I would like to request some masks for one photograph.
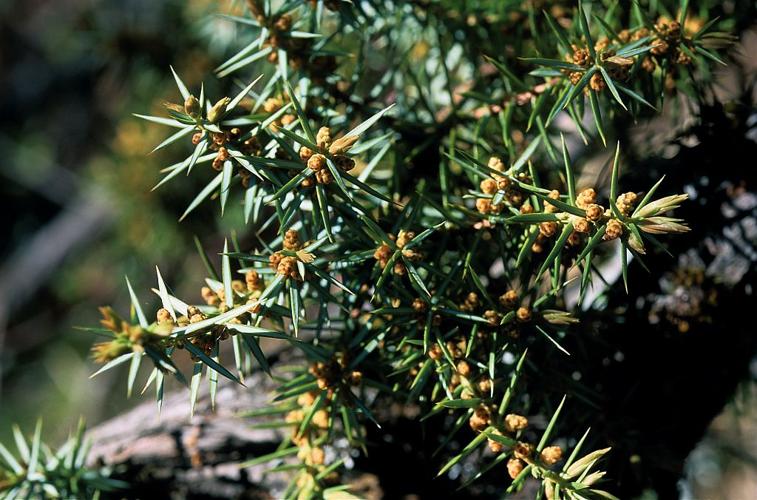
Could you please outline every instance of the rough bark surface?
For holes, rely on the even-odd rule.
[[[270,429],[252,429],[250,420],[240,416],[241,412],[263,407],[269,402],[272,382],[265,374],[255,373],[246,380],[247,387],[220,381],[214,410],[207,394],[198,400],[194,416],[189,415],[189,391],[184,390],[166,395],[160,417],[153,401],[147,402],[92,429],[88,434],[94,444],[89,457],[90,463],[112,467],[115,477],[127,480],[132,486],[128,492],[122,492],[118,497],[136,498],[227,499],[250,499],[273,498],[284,486],[284,478],[273,475],[262,477],[267,465],[239,468],[240,462],[274,451],[281,439],[281,432]]]

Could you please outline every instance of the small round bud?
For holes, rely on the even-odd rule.
[[[280,98],[271,97],[267,99],[264,102],[262,107],[265,112],[271,114],[277,111],[282,107],[283,103]]]
[[[433,344],[429,349],[427,355],[433,360],[440,360],[443,356],[443,352],[441,347],[437,344]]]
[[[333,176],[329,170],[325,169],[321,169],[315,173],[316,181],[320,184],[326,185],[330,184],[333,180]]]
[[[516,312],[516,317],[518,321],[523,322],[527,322],[531,320],[532,315],[531,310],[527,307],[519,307]]]
[[[427,310],[428,306],[426,302],[419,298],[415,298],[413,301],[411,306],[414,311],[420,313],[424,312]]]
[[[301,160],[306,162],[313,156],[314,152],[309,148],[305,146],[302,146],[299,151],[299,156]]]
[[[597,196],[596,191],[592,188],[588,188],[578,193],[576,200],[576,206],[582,209],[586,209],[587,206],[596,202]]]
[[[488,177],[480,182],[480,188],[482,192],[486,194],[491,195],[497,192],[498,187],[497,186],[497,181]]]
[[[491,452],[497,454],[501,453],[504,449],[504,445],[501,443],[497,441],[490,439],[488,439],[488,446]]]
[[[283,257],[280,253],[276,252],[269,256],[269,262],[270,266],[274,269],[278,269],[277,268]]]
[[[329,415],[327,411],[322,409],[315,412],[311,421],[314,426],[321,429],[327,429],[329,426]]]
[[[313,154],[307,161],[307,165],[309,169],[315,172],[321,171],[326,165],[326,157],[321,154]]]
[[[604,79],[601,73],[597,72],[592,75],[589,85],[591,89],[597,92],[601,91],[605,88],[606,84]]]
[[[602,240],[609,241],[619,238],[623,233],[623,224],[616,219],[611,219],[607,224],[605,230],[605,234]]]
[[[573,222],[574,230],[578,233],[584,234],[589,232],[590,226],[586,218],[578,217]]]
[[[511,479],[516,479],[524,469],[524,463],[522,460],[515,458],[510,458],[507,463],[507,468],[508,474]]]
[[[349,382],[353,385],[359,385],[362,381],[362,376],[363,378],[362,372],[358,371],[352,371],[349,375]]]
[[[499,301],[502,306],[511,309],[515,308],[518,302],[519,298],[517,292],[514,290],[509,290],[499,297]]]
[[[489,377],[485,377],[477,382],[477,387],[480,393],[487,395],[491,392],[492,385],[492,381]]]
[[[513,449],[513,453],[516,458],[523,459],[528,459],[532,454],[534,450],[534,446],[528,443],[518,442]]]
[[[560,211],[556,206],[548,202],[545,202],[545,213],[556,213]],[[553,190],[547,195],[551,199],[559,199],[560,194],[558,190]]]
[[[167,309],[163,308],[162,308],[158,310],[156,315],[158,323],[168,322],[172,322],[172,317],[170,313]]]
[[[489,426],[490,420],[490,413],[488,409],[484,406],[479,406],[469,420],[469,424],[472,430],[479,432],[483,431]]]
[[[488,160],[488,167],[494,170],[500,171],[501,172],[505,170],[505,165],[499,157],[493,156]]]
[[[556,222],[552,221],[546,221],[539,224],[539,230],[540,234],[547,238],[553,236],[557,231],[558,226]]]
[[[396,243],[398,248],[402,249],[415,237],[415,233],[412,231],[408,231],[400,230],[400,231],[397,237]]]
[[[540,458],[542,462],[548,466],[552,466],[558,462],[562,459],[563,452],[561,447],[557,446],[550,446],[543,449],[540,454]]]
[[[493,310],[486,310],[483,315],[483,316],[488,322],[490,326],[497,326],[499,323],[501,319],[500,315],[495,311]]]
[[[288,14],[284,14],[276,20],[274,24],[274,28],[279,31],[290,31],[292,24],[292,16]]]
[[[321,127],[318,131],[316,137],[316,143],[318,147],[324,149],[328,149],[331,142],[331,136],[329,127]]]
[[[319,447],[316,447],[311,450],[310,455],[310,460],[313,465],[323,465],[325,460],[325,453],[323,449]]]
[[[622,214],[626,216],[630,215],[637,202],[637,197],[636,193],[630,192],[621,194],[617,199],[616,204],[619,210]]]
[[[587,205],[586,210],[586,218],[590,221],[594,222],[598,221],[603,217],[604,213],[604,209],[600,205],[592,203],[592,204]]]
[[[505,427],[505,431],[512,433],[525,429],[528,425],[528,420],[526,417],[516,414],[507,414],[504,419]]]
[[[394,265],[393,270],[394,275],[403,276],[407,273],[405,265],[401,262],[396,262]]]
[[[470,366],[468,362],[462,360],[457,363],[457,364],[456,368],[459,374],[464,377],[469,377],[472,371]]]
[[[297,402],[301,407],[310,407],[315,401],[315,395],[311,392],[305,392],[298,397]]]
[[[490,210],[491,206],[491,200],[486,198],[478,198],[476,201],[476,208],[479,212],[483,214],[487,214]]]
[[[296,250],[300,249],[301,245],[299,238],[298,232],[294,229],[290,229],[285,232],[283,243],[283,247],[287,250]]]

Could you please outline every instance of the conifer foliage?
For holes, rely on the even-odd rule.
[[[661,257],[667,239],[689,230],[674,210],[688,199],[661,179],[648,185],[625,184],[624,138],[618,123],[645,123],[707,86],[732,36],[718,31],[720,20],[707,17],[709,2],[668,1],[638,2],[391,0],[251,0],[222,16],[238,33],[229,56],[208,78],[221,78],[237,88],[228,96],[208,94],[202,84],[192,88],[172,69],[178,91],[162,115],[135,115],[167,129],[167,138],[155,148],[177,150],[177,162],[164,168],[158,186],[164,191],[177,176],[197,176],[204,183],[180,218],[192,217],[197,210],[240,211],[249,234],[231,236],[223,247],[201,249],[208,276],[191,298],[172,295],[171,277],[158,274],[153,292],[161,307],[149,311],[126,280],[132,303],[131,313],[102,308],[102,331],[110,337],[91,349],[101,371],[128,365],[127,389],[151,387],[161,406],[167,378],[175,377],[190,390],[192,407],[202,390],[214,397],[221,377],[242,384],[250,370],[264,370],[279,384],[269,407],[255,411],[262,424],[284,427],[287,436],[277,451],[240,465],[267,464],[292,476],[285,498],[321,498],[350,492],[342,478],[352,462],[351,453],[365,451],[367,427],[381,425],[376,405],[391,401],[420,408],[419,421],[435,421],[446,430],[434,455],[440,475],[454,473],[464,488],[488,474],[509,477],[505,493],[519,491],[531,477],[538,481],[538,495],[548,498],[614,498],[600,461],[611,448],[587,446],[589,430],[560,427],[561,413],[570,411],[573,393],[556,400],[539,396],[543,388],[529,382],[529,372],[539,372],[539,356],[582,356],[563,347],[563,339],[578,335],[587,292],[618,285],[633,294],[627,267]],[[589,186],[583,180],[582,150],[605,151],[607,183]],[[261,339],[286,344],[299,353],[297,364],[280,369],[267,358]],[[617,261],[620,283],[604,283],[597,266]],[[175,361],[185,350],[194,368],[184,374]],[[151,367],[147,380],[137,381],[143,363]]]

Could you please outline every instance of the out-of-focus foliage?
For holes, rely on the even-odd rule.
[[[0,8],[0,89],[0,142],[5,152],[0,189],[6,224],[0,244],[2,262],[0,293],[0,369],[2,398],[0,421],[28,421],[40,413],[74,423],[82,412],[95,422],[123,407],[121,401],[102,403],[113,382],[104,377],[92,391],[69,391],[86,383],[91,371],[86,355],[91,338],[74,327],[93,323],[97,305],[116,299],[121,288],[102,278],[105,272],[114,276],[133,275],[147,263],[161,262],[180,248],[194,248],[192,236],[200,227],[211,241],[216,223],[214,218],[185,222],[183,230],[176,223],[178,207],[188,202],[184,195],[153,196],[154,172],[165,160],[160,154],[148,155],[160,132],[130,117],[133,110],[155,108],[172,93],[172,81],[163,74],[169,63],[181,68],[188,77],[211,70],[219,53],[207,48],[209,39],[226,44],[233,30],[216,30],[213,16],[218,2],[198,1],[120,1],[100,0],[91,2],[4,2]],[[171,258],[171,268],[191,276],[198,261]],[[63,426],[45,426],[52,439],[62,439]],[[0,436],[10,436],[7,424],[0,429]],[[145,282],[135,275],[135,284],[144,286]]]
[[[84,440],[85,426],[81,420],[75,434],[68,439],[59,449],[53,450],[41,440],[42,421],[38,421],[33,436],[27,441],[19,427],[13,426],[14,438],[18,454],[14,454],[0,443],[0,492],[3,498],[99,498],[100,492],[116,491],[127,486],[124,482],[108,478],[109,471],[105,469],[100,470],[88,469],[85,464],[90,443]]]

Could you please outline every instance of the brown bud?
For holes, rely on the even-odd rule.
[[[527,322],[531,320],[532,315],[531,310],[527,307],[519,307],[516,312],[516,317],[518,321],[523,322]]]
[[[292,24],[292,19],[291,15],[287,14],[283,14],[276,20],[274,24],[274,28],[279,31],[290,31]]]
[[[496,170],[501,172],[505,170],[505,166],[503,162],[499,157],[493,156],[488,160],[488,167],[494,170]]]
[[[428,306],[426,302],[419,298],[415,298],[413,301],[411,306],[415,312],[421,313],[426,311]]]
[[[548,466],[552,466],[558,462],[562,459],[563,452],[561,447],[557,446],[550,446],[543,449],[540,454],[540,458],[542,462]]]
[[[590,226],[586,218],[579,217],[573,220],[573,224],[574,230],[578,233],[584,234],[589,232]]]
[[[329,415],[327,411],[322,409],[315,412],[311,421],[314,426],[321,429],[327,429],[329,426]]]
[[[484,318],[488,321],[489,325],[493,326],[497,326],[499,323],[501,319],[500,315],[495,311],[493,310],[486,310],[483,315]]]
[[[289,250],[296,250],[300,249],[301,245],[299,238],[298,232],[294,229],[290,229],[286,231],[283,240],[283,245],[284,249]]]
[[[406,273],[406,269],[405,265],[401,262],[395,262],[393,270],[394,274],[400,276],[404,276]]]
[[[491,392],[492,385],[492,381],[489,377],[485,377],[477,382],[477,387],[480,393],[487,395]]]
[[[550,203],[545,201],[545,213],[556,213],[560,211],[556,206]],[[559,195],[560,197],[559,191],[553,189],[548,195],[549,198],[559,200]]]
[[[162,308],[158,310],[156,315],[158,323],[168,322],[172,322],[172,317],[170,313],[167,309],[163,308]]]
[[[315,401],[315,395],[311,392],[305,392],[298,397],[297,402],[301,407],[308,407],[312,405]]]
[[[324,149],[324,150],[328,148],[331,142],[330,128],[326,127],[321,127],[318,131],[316,137],[316,143],[318,147]]]
[[[592,188],[588,188],[578,193],[576,200],[576,206],[582,209],[586,209],[587,206],[596,202],[597,196],[596,191]]]
[[[321,154],[313,154],[307,161],[307,165],[309,169],[315,172],[321,171],[326,165],[326,157]]]
[[[314,152],[309,148],[305,146],[302,146],[299,151],[299,155],[300,159],[306,162],[313,156]]]
[[[491,440],[493,439],[488,439],[488,446],[491,452],[497,454],[501,453],[504,449],[504,445],[501,443],[497,441]]]
[[[486,178],[480,182],[480,188],[483,193],[490,195],[496,193],[498,188],[497,183],[494,179]]]
[[[496,179],[497,185],[497,189],[502,191],[506,190],[510,187],[511,183],[510,179],[507,177],[500,177]]]
[[[528,425],[528,420],[526,417],[516,414],[507,414],[504,419],[505,427],[505,431],[512,433],[525,429]]]
[[[623,233],[623,224],[616,219],[611,219],[607,224],[604,235],[602,240],[609,241],[619,238]]]
[[[427,354],[432,360],[439,360],[443,357],[443,353],[442,348],[436,343],[431,346],[430,347]]]
[[[283,104],[282,99],[273,97],[266,99],[263,104],[263,110],[267,113],[273,113],[279,110]]]
[[[320,184],[326,185],[330,184],[333,180],[333,176],[328,169],[321,169],[315,173],[316,181]]]
[[[594,222],[599,221],[603,217],[604,213],[604,209],[600,205],[592,203],[586,207],[586,218],[590,221]]]
[[[605,88],[606,84],[604,79],[601,73],[598,72],[593,74],[590,80],[589,87],[593,90],[597,92],[601,91]]]
[[[353,385],[359,385],[362,381],[362,376],[363,378],[362,372],[358,371],[352,371],[349,376],[349,382]]]
[[[513,449],[513,453],[516,458],[523,459],[528,459],[532,454],[534,450],[534,446],[528,443],[518,442]]]
[[[489,426],[490,420],[490,413],[488,409],[483,406],[479,406],[469,420],[469,424],[472,430],[479,432],[483,431]]]
[[[515,308],[518,302],[519,298],[517,292],[514,290],[509,290],[499,297],[499,301],[502,306],[511,309]]]
[[[547,238],[553,236],[557,231],[558,226],[556,222],[552,221],[546,221],[539,224],[539,230],[540,234]]]
[[[483,214],[487,214],[490,210],[491,206],[491,200],[486,198],[478,198],[476,201],[476,208],[479,212]]]
[[[415,237],[415,233],[411,231],[400,230],[400,231],[397,237],[396,243],[398,248],[402,249]]]
[[[311,450],[310,455],[310,460],[313,465],[323,465],[325,460],[325,453],[323,449],[319,447],[316,447]]]
[[[524,469],[524,462],[519,459],[515,458],[508,459],[507,466],[508,474],[511,479],[516,479]]]
[[[200,115],[201,109],[199,101],[193,95],[189,95],[186,99],[184,103],[184,110],[186,114],[193,118],[198,118]]]
[[[457,364],[456,368],[459,374],[464,377],[469,377],[472,371],[470,366],[468,362],[462,360],[457,363]]]

